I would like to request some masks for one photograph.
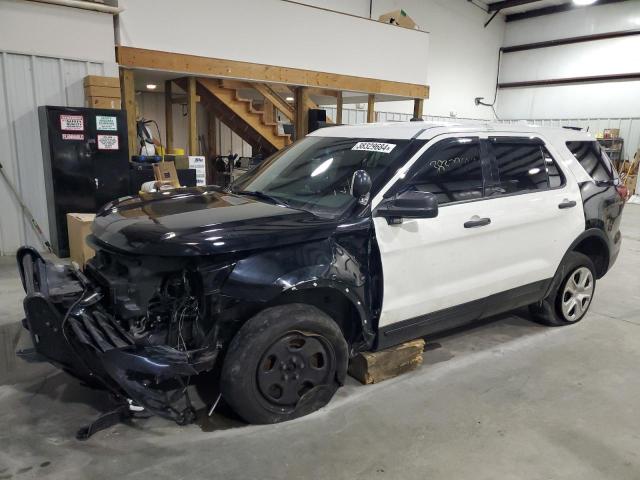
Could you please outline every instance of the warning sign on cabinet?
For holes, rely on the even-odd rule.
[[[66,131],[84,131],[84,119],[82,115],[60,115],[60,120],[61,130]]]
[[[100,116],[96,115],[96,129],[103,131],[117,131],[117,117],[113,116]]]
[[[97,146],[99,150],[119,150],[119,140],[117,135],[97,135]]]
[[[62,139],[65,140],[84,140],[84,134],[80,133],[81,134],[75,133],[62,133]]]

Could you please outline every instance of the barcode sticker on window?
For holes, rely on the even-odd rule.
[[[359,142],[351,149],[354,151],[370,151],[384,153],[389,153],[395,148],[395,144],[382,143],[374,142]]]

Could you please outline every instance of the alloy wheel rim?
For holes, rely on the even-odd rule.
[[[267,401],[280,407],[294,407],[304,395],[317,386],[327,384],[334,368],[334,360],[331,349],[323,338],[317,335],[307,334],[300,332],[290,332],[274,342],[265,352],[258,366],[257,375],[257,381],[260,392]]]
[[[593,274],[587,267],[580,267],[571,274],[566,282],[561,301],[561,307],[564,318],[568,321],[574,322],[580,319],[584,314],[589,306],[593,296],[594,287]]]

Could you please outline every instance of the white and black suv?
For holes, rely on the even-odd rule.
[[[217,377],[223,399],[247,422],[275,423],[303,415],[326,405],[345,378],[349,358],[360,351],[381,349],[529,304],[533,316],[550,325],[569,325],[582,319],[590,306],[596,283],[614,263],[621,243],[619,224],[626,194],[609,159],[592,136],[576,130],[500,124],[449,125],[415,122],[323,128],[277,153],[226,188],[205,187],[146,194],[109,203],[97,215],[88,241],[97,252],[83,272],[45,262],[35,249],[23,247],[17,256],[25,292],[25,326],[30,330],[37,353],[86,382],[107,389],[124,402],[130,400],[151,412],[186,424],[195,417],[187,385]]]

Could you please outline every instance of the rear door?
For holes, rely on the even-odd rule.
[[[489,266],[500,278],[497,285],[499,292],[521,287],[513,295],[523,297],[540,294],[536,290],[545,286],[544,280],[552,279],[563,256],[572,243],[584,230],[584,217],[579,187],[571,175],[563,171],[549,149],[541,139],[529,137],[497,136],[487,138],[487,152],[491,162],[491,179],[486,185],[485,194],[491,205],[493,236],[496,247],[500,249],[500,255],[495,264]],[[501,305],[489,305],[487,309],[496,311],[501,309]]]

